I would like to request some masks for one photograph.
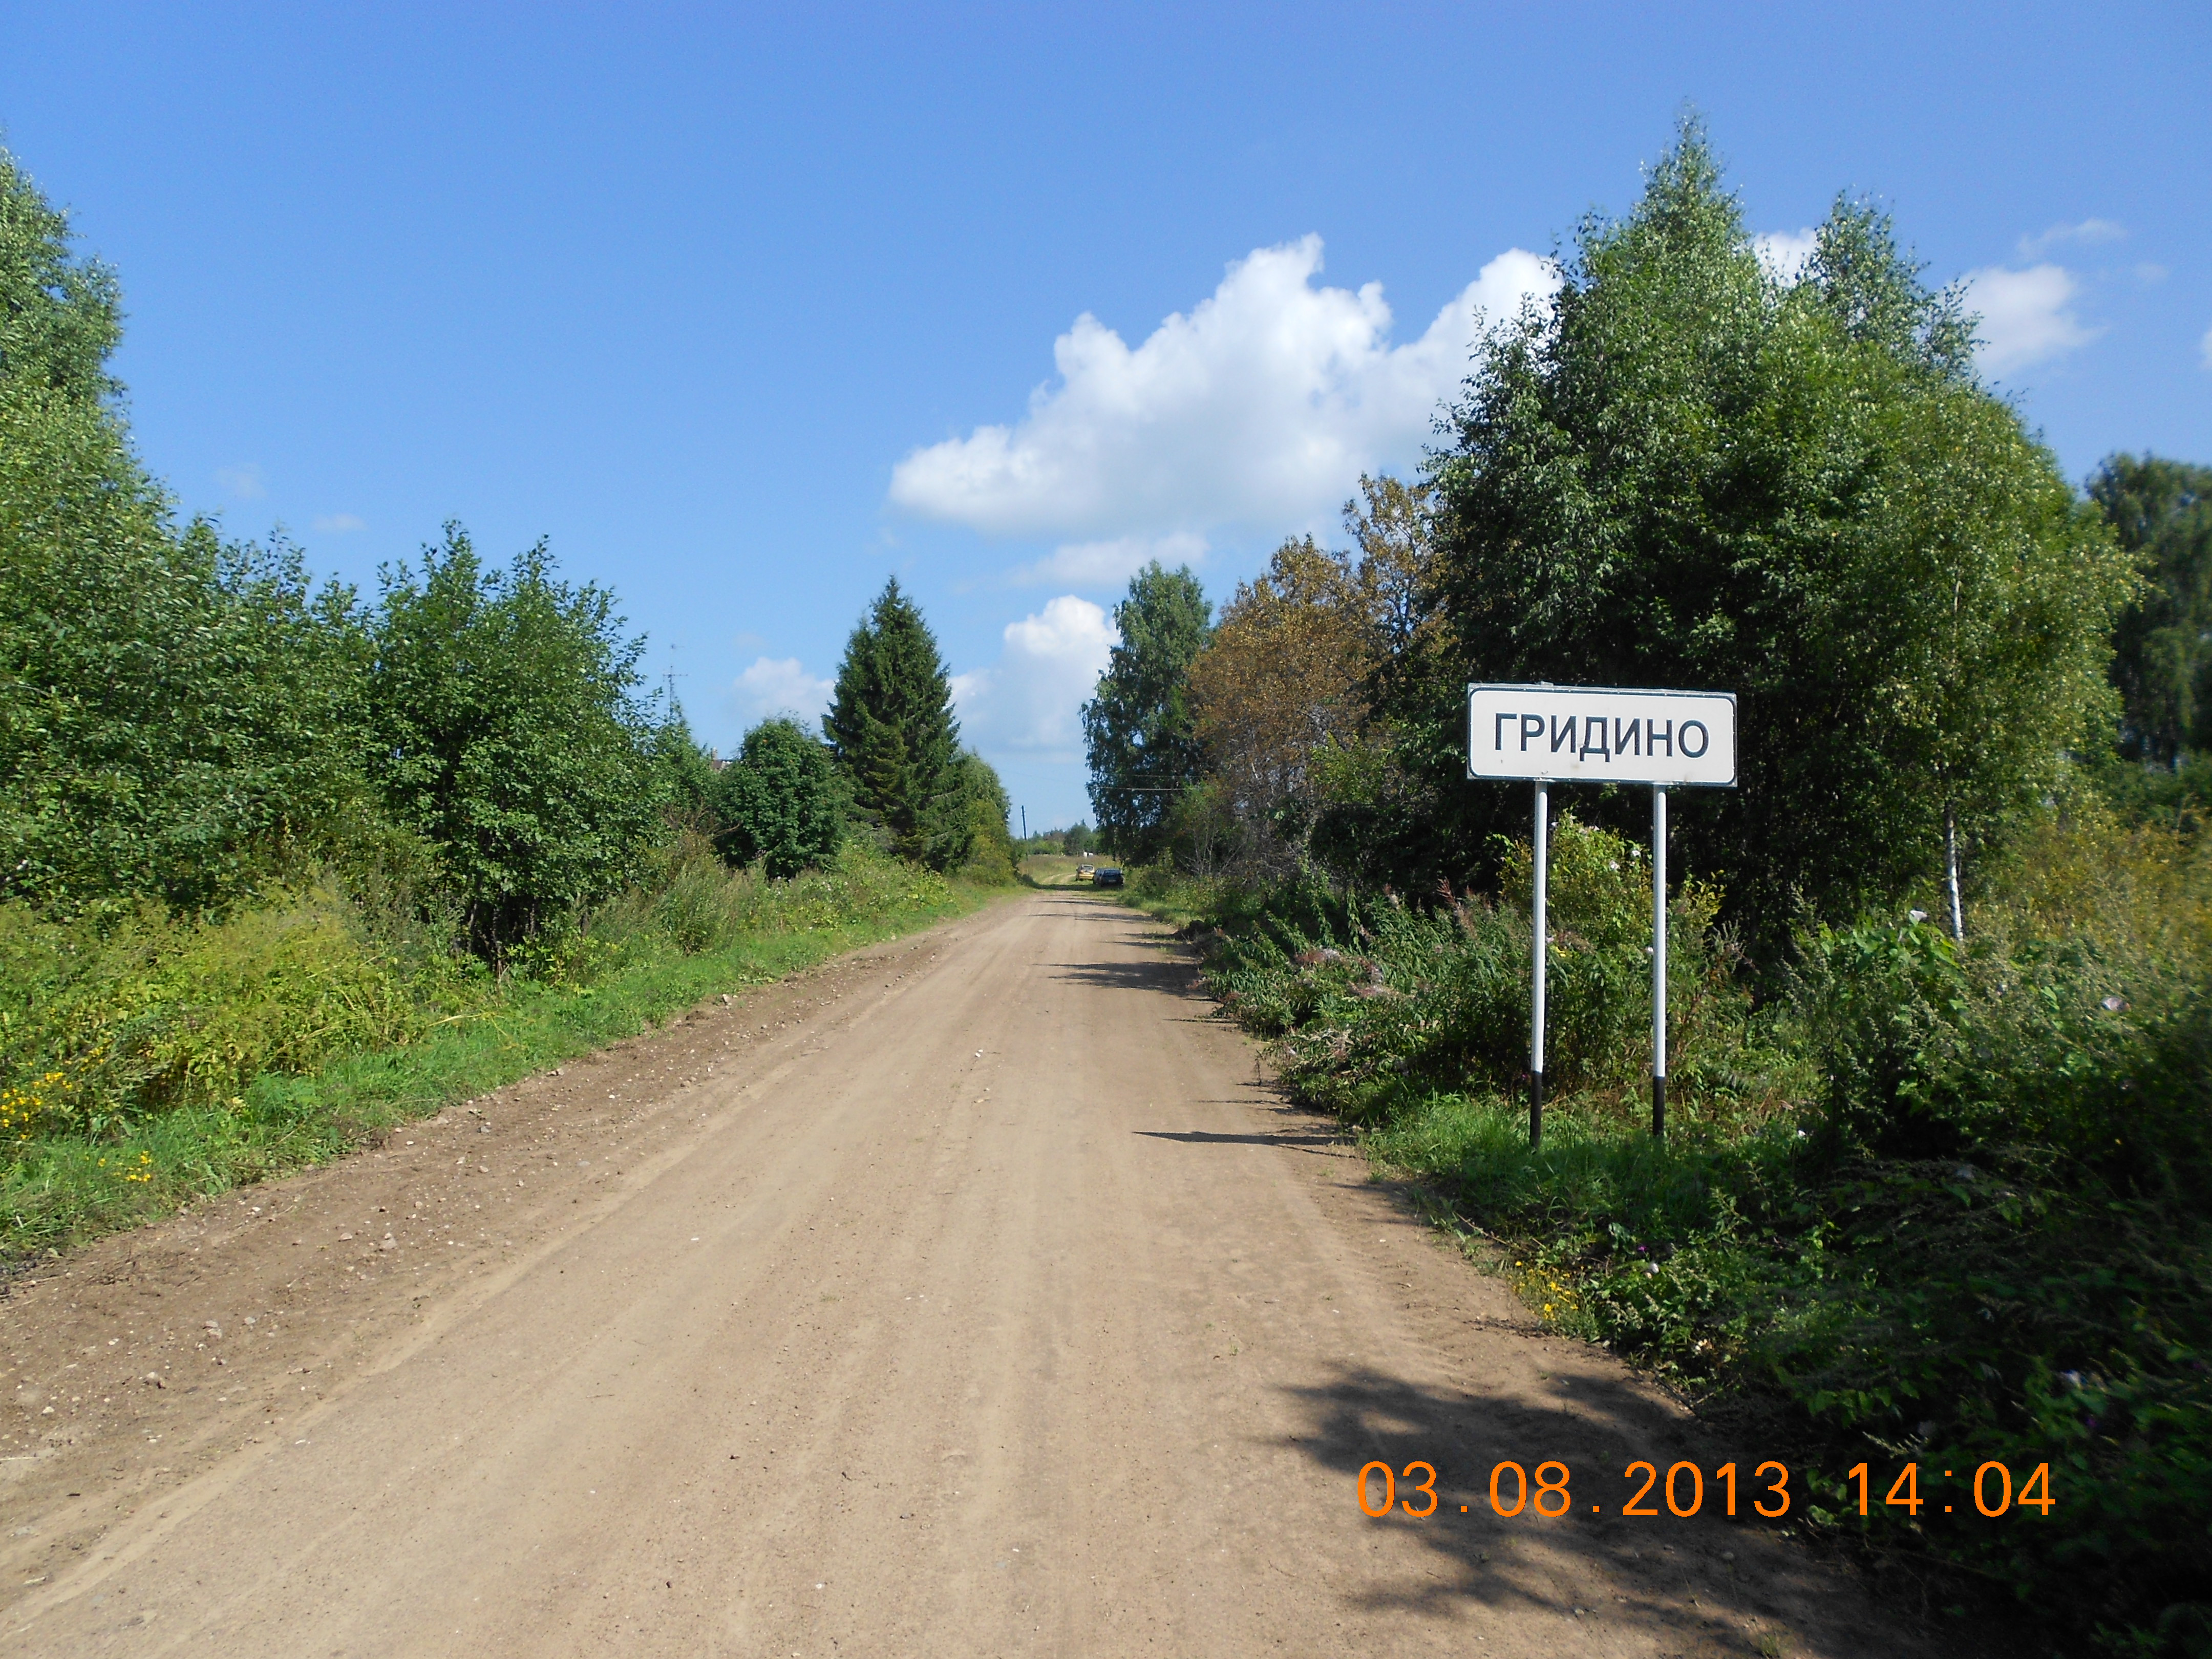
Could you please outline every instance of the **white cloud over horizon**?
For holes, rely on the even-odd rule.
[[[2209,328],[2200,342],[2200,352],[2203,366],[2209,370],[2212,370],[2212,328]]]
[[[1817,250],[1817,231],[1811,227],[1795,232],[1774,232],[1759,234],[1753,240],[1757,256],[1772,274],[1784,282],[1797,282]]]
[[[744,725],[749,728],[761,720],[779,714],[792,714],[813,731],[828,708],[834,689],[834,681],[808,674],[798,659],[775,659],[759,657],[740,674],[733,687],[736,703]]]
[[[1055,568],[1100,570],[1127,554],[1132,538],[1192,535],[1229,523],[1283,529],[1333,516],[1361,474],[1407,466],[1417,459],[1437,407],[1463,380],[1482,328],[1512,316],[1527,297],[1547,300],[1559,280],[1549,260],[1517,248],[1498,255],[1411,342],[1390,344],[1391,311],[1376,282],[1354,291],[1317,285],[1323,242],[1311,234],[1234,262],[1212,296],[1165,320],[1133,349],[1088,312],[1054,343],[1057,381],[1036,388],[1018,424],[989,426],[910,453],[894,467],[889,499],[907,513],[994,534],[1067,537],[1073,544],[1031,568],[1042,581]]]
[[[1995,266],[1970,270],[1964,278],[1966,309],[1979,315],[1977,361],[1984,373],[1997,377],[2056,358],[2096,339],[2105,330],[2084,325],[2072,307],[2082,292],[2079,281],[2062,266],[2046,262],[2020,271]]]
[[[231,496],[240,500],[256,500],[264,497],[267,492],[265,475],[259,462],[249,462],[217,469],[214,475],[216,484]]]
[[[364,520],[353,514],[341,513],[315,518],[311,524],[311,531],[321,534],[343,534],[365,531],[368,527]]]
[[[1168,567],[1202,562],[1210,548],[1206,536],[1188,531],[1158,537],[1128,536],[1103,541],[1064,544],[1047,556],[1012,572],[1009,580],[1018,586],[1064,585],[1080,587],[1118,587],[1147,563],[1155,560]]]
[[[964,740],[981,751],[1015,751],[1039,760],[1069,762],[1080,759],[1079,706],[1089,698],[1119,636],[1103,607],[1074,595],[1063,595],[1049,600],[1041,611],[1007,625],[1003,630],[1001,655],[995,665],[953,677],[951,690]]]
[[[2021,236],[2017,246],[2021,257],[2034,260],[2056,246],[2070,243],[2087,246],[2103,244],[2125,239],[2125,228],[2112,221],[2091,216],[2077,223],[2055,225],[2037,234]]]

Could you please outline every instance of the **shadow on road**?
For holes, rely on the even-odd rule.
[[[1286,1390],[1307,1423],[1295,1442],[1304,1455],[1341,1476],[1347,1536],[1380,1527],[1410,1534],[1431,1557],[1432,1571],[1376,1576],[1354,1596],[1370,1609],[1439,1612],[1467,1598],[1490,1607],[1518,1607],[1668,1627],[1660,1652],[1757,1653],[1762,1632],[1820,1629],[1823,1650],[1859,1651],[1841,1634],[1872,1613],[1863,1586],[1788,1547],[1751,1536],[1790,1524],[1751,1515],[1765,1486],[1750,1477],[1764,1455],[1754,1447],[1731,1447],[1684,1423],[1638,1389],[1583,1373],[1540,1376],[1533,1399],[1524,1380],[1469,1378],[1465,1389],[1437,1390],[1374,1369],[1346,1364],[1327,1383]],[[1623,1474],[1637,1460],[1650,1462],[1662,1476],[1678,1462],[1698,1467],[1704,1498],[1691,1516],[1671,1514],[1661,1488],[1644,1495],[1653,1517],[1620,1515],[1644,1480]],[[1387,1516],[1362,1512],[1360,1472],[1378,1462],[1393,1470],[1396,1501]],[[1565,1464],[1569,1507],[1554,1519],[1536,1515],[1538,1465]],[[1493,1510],[1489,1484],[1497,1470],[1503,1507],[1514,1508],[1521,1483],[1504,1465],[1518,1463],[1528,1481],[1528,1501],[1510,1518]],[[1738,1465],[1737,1519],[1727,1519],[1718,1467]],[[1419,1463],[1434,1467],[1435,1513],[1419,1518],[1407,1511],[1428,1507]],[[1384,1498],[1383,1477],[1370,1468],[1365,1494],[1370,1506]],[[1791,1472],[1792,1509],[1806,1501],[1802,1472]],[[1681,1474],[1676,1492],[1682,1508],[1690,1508],[1691,1476]]]
[[[1163,992],[1185,998],[1205,994],[1190,962],[1172,958],[1130,962],[1059,963],[1044,964],[1063,981],[1109,989]]]
[[[1194,1145],[1243,1145],[1297,1151],[1311,1154],[1318,1148],[1330,1148],[1334,1155],[1343,1156],[1344,1138],[1333,1134],[1237,1134],[1205,1132],[1135,1131],[1136,1135]]]
[[[1055,896],[1047,901],[1053,908],[1077,912],[1093,919],[1133,921],[1139,919],[1136,914],[1119,903],[1075,892],[1070,892],[1061,896]]]

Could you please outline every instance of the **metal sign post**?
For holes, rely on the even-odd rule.
[[[1735,701],[1733,694],[1536,685],[1469,685],[1468,778],[1531,780],[1534,782],[1530,1053],[1530,1141],[1540,1146],[1544,1096],[1544,1053],[1547,970],[1548,787],[1553,781],[1645,784],[1653,786],[1653,1134],[1664,1136],[1667,1064],[1666,788],[1672,787],[1735,787]]]
[[[1652,1011],[1653,1014],[1652,1133],[1655,1139],[1664,1138],[1667,1061],[1667,799],[1665,788],[1653,787],[1652,849],[1653,935]]]
[[[1548,791],[1547,783],[1540,779],[1534,784],[1533,891],[1532,999],[1530,1036],[1530,1133],[1532,1147],[1540,1144],[1544,1089],[1545,1030],[1547,974],[1547,933]]]

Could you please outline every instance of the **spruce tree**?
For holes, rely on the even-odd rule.
[[[823,732],[850,783],[855,805],[863,817],[882,828],[896,854],[941,867],[966,847],[966,826],[946,811],[957,792],[958,727],[951,710],[950,681],[933,637],[920,611],[891,579],[848,640],[830,709],[823,719]]]

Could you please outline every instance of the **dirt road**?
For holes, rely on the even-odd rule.
[[[1759,1462],[1759,1448],[1719,1446],[1600,1353],[1537,1334],[1506,1291],[1436,1243],[1328,1130],[1256,1083],[1254,1048],[1216,1019],[1163,929],[1088,895],[1039,893],[833,965],[447,1115],[338,1166],[240,1194],[59,1264],[4,1304],[13,1436],[0,1465],[0,1654],[264,1656],[1559,1654],[1920,1652],[1856,1584],[1754,1522],[1698,1519],[1616,1517],[1628,1460]],[[1484,1489],[1496,1462],[1569,1464],[1577,1512],[1556,1522],[1492,1515]],[[1354,1492],[1364,1463],[1437,1468],[1435,1516],[1367,1518]]]

